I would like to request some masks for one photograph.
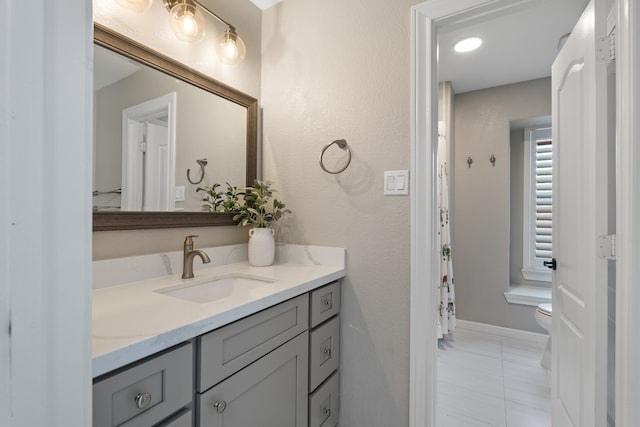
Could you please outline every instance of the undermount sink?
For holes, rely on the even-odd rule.
[[[268,283],[274,283],[278,279],[242,273],[230,273],[223,275],[198,279],[189,279],[177,285],[155,290],[154,292],[189,301],[199,303],[207,303],[245,294],[261,287]]]

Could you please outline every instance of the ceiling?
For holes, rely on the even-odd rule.
[[[438,69],[440,81],[451,81],[455,93],[460,93],[551,76],[551,65],[558,51],[558,44],[561,37],[571,31],[587,4],[587,0],[531,0],[522,2],[515,2],[515,6],[478,17],[471,17],[449,25],[439,31],[439,62]],[[452,48],[457,41],[470,36],[482,37],[483,43],[478,50],[464,54],[456,53]]]

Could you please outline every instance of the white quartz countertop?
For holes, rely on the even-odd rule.
[[[344,249],[289,245],[279,249],[279,261],[268,267],[252,267],[246,261],[210,267],[203,266],[196,271],[194,279],[181,279],[180,274],[176,274],[94,289],[93,298],[93,377],[98,376],[264,309],[309,291],[345,276]],[[191,302],[159,291],[201,282],[226,275],[245,275],[272,280],[262,282],[246,291],[236,291],[210,302]]]

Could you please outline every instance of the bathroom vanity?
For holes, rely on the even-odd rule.
[[[270,267],[251,267],[245,261],[197,269],[195,279],[179,280],[174,276],[158,277],[94,290],[94,384],[93,389],[94,427],[113,426],[185,426],[268,427],[335,426],[338,420],[340,316],[340,278],[344,276],[344,249],[288,245],[279,249],[277,264]],[[218,259],[220,247],[211,252],[212,259]],[[164,265],[171,264],[171,255],[164,254]],[[132,264],[128,268],[140,272],[140,267]]]

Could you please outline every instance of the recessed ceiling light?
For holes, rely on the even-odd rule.
[[[454,49],[456,52],[463,53],[472,51],[480,47],[482,43],[481,39],[477,37],[470,37],[459,41],[455,44]]]

